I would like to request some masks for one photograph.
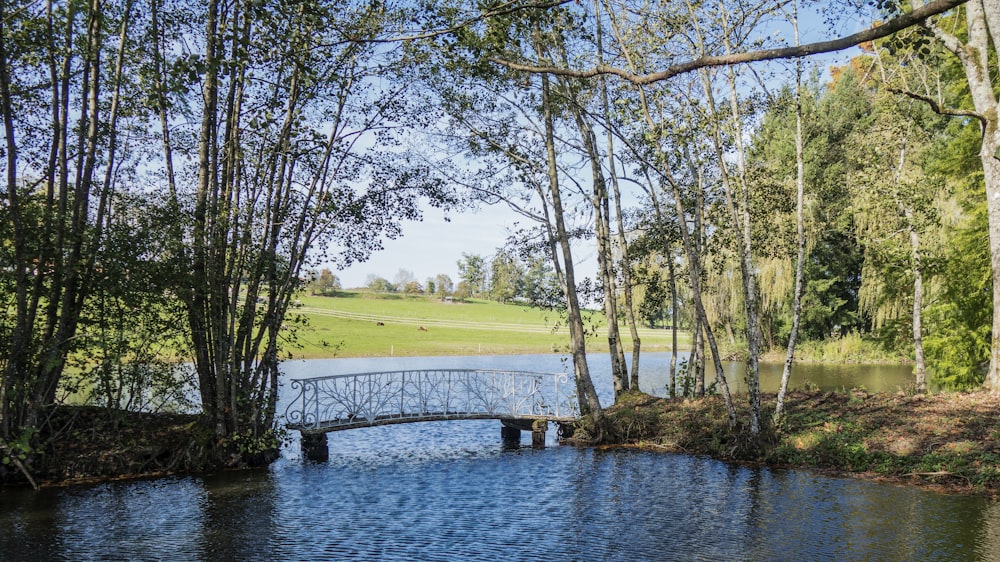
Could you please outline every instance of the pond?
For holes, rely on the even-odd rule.
[[[1000,505],[981,498],[942,495],[911,488],[820,476],[811,472],[734,466],[699,457],[625,450],[603,451],[554,446],[543,449],[504,449],[497,420],[477,420],[408,424],[330,433],[330,461],[321,464],[303,461],[294,442],[268,470],[109,483],[42,490],[0,489],[0,559],[319,560],[961,560],[1000,559]],[[289,378],[351,372],[457,366],[562,371],[567,362],[557,356],[361,359],[287,363]],[[832,386],[877,386],[847,379],[845,374],[830,374]],[[594,373],[607,373],[605,360],[593,357]],[[653,376],[640,384],[646,391],[662,385]],[[646,356],[650,368],[665,357]],[[906,384],[905,377],[884,384]]]

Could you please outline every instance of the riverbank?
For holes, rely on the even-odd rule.
[[[606,441],[617,446],[632,446],[671,452],[710,456],[724,461],[761,464],[775,467],[809,469],[832,474],[913,485],[945,492],[1000,497],[1000,427],[996,423],[996,413],[1000,408],[1000,397],[983,392],[918,395],[871,393],[856,389],[848,392],[794,391],[786,397],[786,419],[780,428],[767,430],[759,448],[749,447],[728,429],[724,402],[718,397],[670,400],[632,392],[606,411],[608,419]],[[764,410],[769,416],[774,408],[774,395],[765,397]],[[745,420],[748,412],[742,407],[738,419]]]
[[[195,473],[237,467],[239,462],[218,458],[211,446],[211,431],[202,424],[199,416],[189,414],[118,412],[91,406],[57,406],[48,413],[48,420],[39,436],[39,441],[47,445],[24,466],[19,468],[11,464],[0,467],[0,483],[29,484],[25,471],[38,486],[54,486],[142,477],[151,477],[182,473]]]
[[[632,392],[608,409],[604,447],[637,447],[666,452],[709,456],[725,461],[814,470],[824,473],[913,485],[945,492],[1000,497],[1000,429],[994,420],[1000,408],[1000,398],[986,393],[954,393],[919,396],[851,391],[847,392],[793,391],[788,397],[786,422],[778,431],[769,431],[756,451],[728,430],[724,405],[718,397],[670,400]],[[238,468],[207,455],[206,432],[195,416],[174,414],[123,414],[113,419],[100,409],[87,407],[63,407],[55,414],[64,430],[31,468],[34,478],[45,487],[88,482]],[[773,395],[765,398],[765,411],[773,410]],[[746,419],[746,411],[740,411],[740,419]]]

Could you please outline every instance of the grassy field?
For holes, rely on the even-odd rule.
[[[306,296],[300,297],[301,306],[292,310],[305,318],[306,324],[297,331],[297,348],[290,350],[295,358],[364,357],[498,354],[524,354],[566,352],[569,347],[569,333],[556,312],[534,309],[521,305],[506,305],[474,299],[466,302],[447,302],[431,297],[403,295],[378,295],[360,292],[344,292],[335,297]],[[640,333],[643,351],[668,351],[671,347],[670,330],[643,329]],[[606,330],[601,326],[602,314],[590,314],[587,323],[592,333],[587,343],[596,351],[607,349]],[[623,327],[625,350],[631,350],[631,339]],[[688,341],[687,334],[680,334],[679,345],[684,347]]]

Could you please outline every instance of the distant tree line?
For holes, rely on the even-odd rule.
[[[400,269],[391,281],[375,274],[369,274],[363,286],[374,292],[430,295],[442,298],[450,297],[459,300],[474,298],[491,300],[503,304],[517,303],[545,307],[558,306],[561,301],[559,284],[549,261],[543,257],[519,257],[501,248],[489,261],[481,255],[463,252],[456,264],[459,276],[457,285],[447,274],[439,274],[420,285],[411,271]],[[339,281],[328,269],[324,269],[311,284],[314,294],[332,294],[340,289]]]

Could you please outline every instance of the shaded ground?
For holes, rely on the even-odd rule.
[[[720,398],[665,400],[634,392],[609,409],[608,437],[611,443],[641,446],[666,451],[708,455],[725,460],[811,469],[866,478],[904,482],[950,492],[1000,496],[1000,398],[983,392],[912,396],[897,394],[872,394],[857,390],[849,392],[795,391],[786,398],[786,422],[778,429],[768,428],[756,448],[728,430],[724,404]],[[773,411],[774,396],[764,403],[768,418]],[[738,419],[746,420],[746,411],[741,411]]]
[[[149,414],[111,411],[95,407],[61,406],[53,409],[42,432],[40,442],[47,444],[29,461],[25,467],[39,485],[48,485],[209,470],[220,466],[219,460],[213,457],[209,441],[211,433],[203,428],[197,416],[180,414]],[[0,482],[27,483],[24,474],[14,466],[8,464],[0,475]]]

